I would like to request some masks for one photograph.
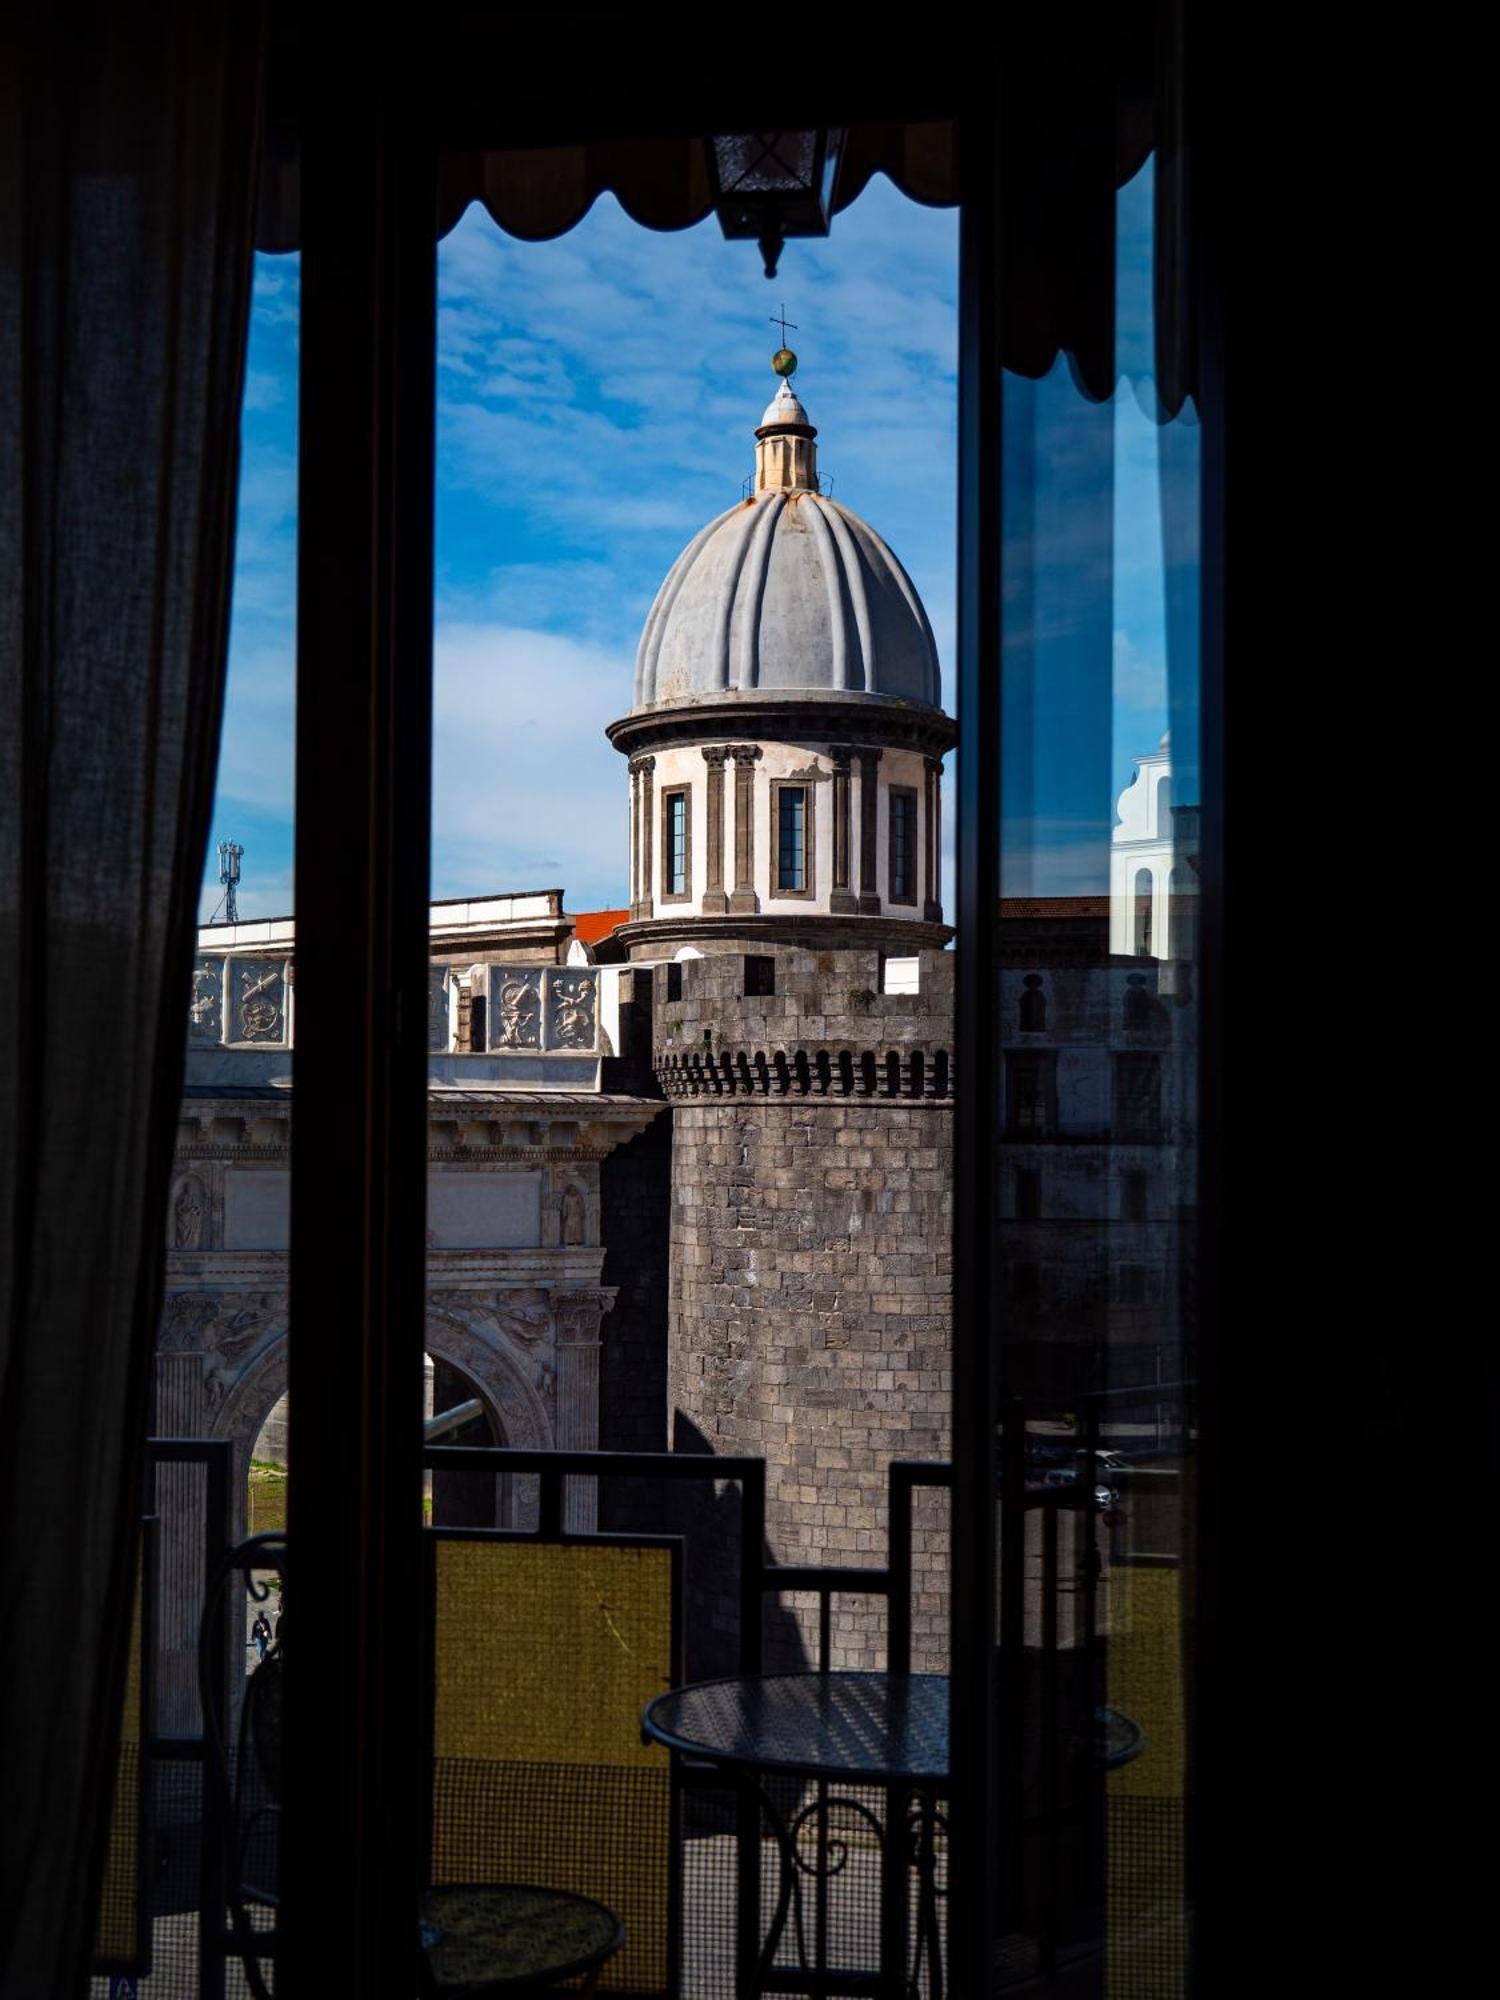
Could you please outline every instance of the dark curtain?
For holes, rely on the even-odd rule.
[[[185,1010],[222,702],[250,277],[261,10],[225,0],[6,9],[0,49],[0,769],[0,1521],[4,1521],[0,1708],[5,1740],[0,1815],[0,1993],[50,1998],[81,1991],[87,1972],[119,1711],[155,1324],[163,1274],[167,1185],[182,1074]]]

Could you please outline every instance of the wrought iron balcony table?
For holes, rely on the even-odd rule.
[[[776,1907],[753,1971],[741,1964],[740,1998],[778,1991],[873,1995],[892,2000],[920,1991],[924,1962],[932,2000],[942,2000],[942,1964],[937,1912],[936,1835],[942,1822],[935,1800],[948,1790],[948,1682],[945,1676],[850,1671],[731,1677],[690,1685],[655,1698],[644,1711],[642,1734],[689,1758],[707,1761],[754,1790],[777,1841],[781,1869]],[[855,1813],[879,1840],[881,1851],[880,1967],[867,1974],[808,1965],[801,1921],[801,1876],[835,1873],[844,1865],[840,1855],[828,1861],[827,1813],[835,1804]],[[817,1799],[788,1816],[760,1780],[779,1776],[821,1781]],[[888,1802],[884,1823],[860,1800],[835,1798],[822,1788],[827,1784],[884,1788]],[[907,1969],[906,1867],[915,1867],[918,1885],[914,1960]],[[793,1908],[801,1963],[795,1971],[775,1965],[776,1954]],[[818,1834],[818,1861],[810,1866],[800,1855],[797,1836],[810,1818]]]
[[[431,2000],[488,2000],[549,1992],[563,1979],[590,1974],[584,1993],[593,1992],[599,1969],[624,1942],[623,1926],[613,1912],[597,1901],[565,1891],[518,1884],[463,1884],[434,1886],[422,1899],[424,1994]]]

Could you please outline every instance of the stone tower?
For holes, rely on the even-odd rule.
[[[886,1560],[886,1471],[891,1458],[945,1458],[949,1449],[952,963],[940,900],[940,760],[957,733],[943,709],[937,652],[922,602],[896,557],[865,521],[819,492],[814,425],[785,379],[756,430],[754,490],[698,533],[665,576],[640,640],[632,709],[607,732],[631,764],[631,919],[615,936],[653,976],[653,1063],[672,1108],[667,1395],[675,1445],[766,1458],[770,1542],[780,1561],[879,1566]],[[916,1638],[919,1663],[935,1664],[945,1605],[945,1516],[919,1509]],[[835,1612],[833,1664],[873,1665],[883,1657],[883,1608],[851,1596]],[[795,1665],[812,1652],[813,1628],[794,1605],[772,1627],[771,1661]],[[700,1595],[692,1621],[700,1635],[733,1623],[733,1569],[695,1562],[723,1580],[724,1603]]]

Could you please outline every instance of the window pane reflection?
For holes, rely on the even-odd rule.
[[[1004,1446],[1001,1545],[1002,1771],[1024,1774],[997,1793],[1007,1835],[1002,1957],[1022,1977],[1072,1966],[1078,1989],[1116,1997],[1186,1992],[1184,1555],[1191,1494],[1196,1093],[1193,957],[1198,854],[1197,429],[1191,404],[1167,421],[1152,381],[1153,170],[1151,164],[1118,196],[1119,383],[1112,400],[1089,402],[1062,358],[1044,380],[1006,378],[1001,874],[1002,1205]],[[1004,1589],[1005,1564],[1021,1565],[1024,1590]]]

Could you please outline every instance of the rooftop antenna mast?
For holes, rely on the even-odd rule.
[[[224,892],[220,906],[225,923],[238,923],[237,890],[241,874],[242,845],[231,841],[220,841],[218,845],[219,879]]]

